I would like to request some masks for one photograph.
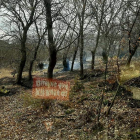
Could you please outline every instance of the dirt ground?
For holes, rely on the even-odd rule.
[[[78,71],[70,72],[56,73],[53,78],[60,80],[69,81],[71,85],[70,97],[69,101],[51,100],[34,100],[31,96],[32,92],[32,88],[31,83],[24,80],[24,86],[14,84],[16,79],[11,75],[11,70],[1,69],[0,72],[0,86],[4,86],[4,87],[11,92],[6,96],[0,96],[0,139],[3,140],[86,140],[107,140],[140,140],[140,107],[138,101],[138,105],[133,105],[136,101],[134,102],[131,95],[127,94],[131,91],[124,90],[120,90],[119,94],[116,99],[114,104],[108,117],[105,115],[116,92],[116,87],[112,88],[112,83],[107,85],[106,89],[104,90],[103,82],[104,78],[104,72],[101,70],[94,71],[88,70],[85,71],[85,79],[81,80],[77,80]],[[104,93],[104,97],[103,104],[101,108],[100,125],[97,126],[97,120],[99,104],[102,96],[102,93]],[[51,122],[52,124],[51,131],[47,131],[45,124],[45,122]],[[44,72],[38,72],[38,76],[43,76]],[[76,86],[76,90],[72,90],[74,86]]]

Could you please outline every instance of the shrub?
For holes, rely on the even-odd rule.
[[[88,100],[88,99],[87,95],[83,95],[78,99],[77,103],[83,103],[83,101]]]
[[[64,120],[56,118],[54,121],[54,127],[57,129],[64,128],[66,126],[66,122]]]
[[[78,78],[77,76],[74,81],[74,87],[73,85],[72,91],[76,92],[80,91],[84,89],[84,85],[83,84]]]
[[[37,108],[48,109],[52,102],[52,100],[48,99],[37,99],[33,98],[31,94],[27,93],[25,93],[20,96],[24,103],[23,105],[26,107],[30,106],[34,108]]]
[[[72,109],[69,109],[65,111],[65,114],[71,114],[76,110]]]

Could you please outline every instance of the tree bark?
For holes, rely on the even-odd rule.
[[[29,72],[28,79],[31,80],[32,78],[32,72],[34,61],[36,60],[38,48],[39,48],[39,44],[35,50],[33,61],[32,59],[30,63]]]
[[[56,61],[57,57],[56,59],[57,53],[54,49],[54,51],[51,51],[50,54],[50,58],[49,62],[48,73],[47,77],[50,79],[54,78],[53,77],[53,70],[56,64]]]
[[[92,64],[91,68],[94,69],[95,59],[95,54],[98,47],[100,36],[101,28],[103,20],[104,12],[104,8],[106,0],[104,0],[102,4],[101,11],[101,16],[99,20],[98,31],[96,39],[96,44],[94,50],[93,48],[94,56],[92,57],[93,59],[92,58],[92,63],[91,66]],[[98,14],[97,17],[98,19]]]
[[[134,54],[129,54],[129,57],[128,55],[126,66],[129,67],[130,67],[130,65],[132,58]]]
[[[63,67],[66,67],[67,65],[67,61],[66,63],[67,56],[64,55],[63,58]]]
[[[84,41],[83,28],[84,23],[83,22],[85,21],[82,21],[82,25],[79,26],[81,26],[80,29],[80,77],[83,77],[84,73],[83,66],[83,55],[84,45]]]
[[[21,84],[23,70],[26,62],[26,46],[27,34],[28,28],[24,30],[23,37],[21,43],[21,51],[22,57],[21,55],[21,60],[18,71],[16,82],[17,84]]]
[[[85,14],[85,12],[87,0],[83,0],[81,1],[82,3],[82,9],[81,13],[77,12],[79,20],[80,26],[80,31],[79,29],[80,33],[79,31],[80,37],[80,77],[82,78],[84,74],[83,65],[83,57],[84,43],[84,22],[85,18],[84,20]]]
[[[72,72],[73,70],[74,64],[76,57],[77,53],[80,43],[80,36],[78,36],[77,46],[76,47],[74,53],[72,61],[71,70]]]
[[[20,63],[17,76],[16,82],[17,84],[21,84],[22,77],[22,73],[26,62],[26,51],[25,44],[22,44],[22,48],[23,48],[21,52],[22,54],[21,62]]]
[[[91,68],[93,70],[95,66],[95,52],[97,51],[91,51],[92,55]]]
[[[39,39],[38,43],[35,49],[34,56],[30,63],[29,72],[28,79],[31,80],[32,78],[32,71],[34,62],[36,59],[38,50],[42,39],[43,38]]]
[[[113,106],[118,93],[119,93],[120,85],[119,83],[115,94],[110,106],[109,107],[106,113],[106,115],[107,117],[110,113],[111,109]]]
[[[29,73],[28,79],[31,80],[32,80],[32,73],[33,65],[35,60],[33,60],[30,62]]]
[[[46,11],[46,20],[48,31],[48,35],[49,49],[49,56],[50,54],[49,58],[50,62],[49,60],[48,74],[47,77],[49,78],[53,78],[53,70],[56,64],[57,54],[56,46],[54,42],[53,35],[52,22],[51,7],[51,0],[44,0],[44,3]]]
[[[138,44],[135,44],[135,46],[133,46],[133,48],[131,48],[131,46],[129,46],[129,54],[126,64],[127,67],[130,67],[130,63],[131,63],[132,57],[133,57],[138,47]],[[129,44],[130,45],[130,44]]]
[[[72,60],[71,71],[73,71],[73,68],[76,57],[78,49],[77,47],[76,50],[74,52],[73,59]]]

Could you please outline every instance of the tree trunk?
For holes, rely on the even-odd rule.
[[[32,72],[34,61],[36,60],[38,48],[39,48],[39,45],[38,45],[35,51],[33,60],[31,60],[30,65],[28,78],[30,81],[32,78]]]
[[[33,65],[35,60],[32,60],[30,63],[29,72],[28,79],[31,80],[32,80],[32,73]]]
[[[91,51],[92,55],[91,68],[93,70],[94,70],[95,62],[95,52],[97,51]]]
[[[51,7],[51,0],[44,0],[44,4],[46,11],[46,20],[48,31],[48,36],[49,50],[49,56],[50,54],[49,59],[50,59],[48,69],[48,78],[53,78],[53,70],[56,64],[56,60],[57,56],[56,46],[53,39],[53,35],[52,22]]]
[[[81,15],[81,18],[79,13],[78,16],[79,14],[80,29],[80,77],[83,78],[84,72],[83,68],[84,70],[83,65],[83,57],[84,43],[84,21],[85,19],[84,18],[86,7],[87,0],[83,1],[82,0],[82,5],[83,3],[82,7],[83,5]]]
[[[74,52],[73,59],[72,60],[71,71],[73,71],[74,62],[76,58],[77,52],[78,51],[80,38],[78,36],[78,40],[76,48]]]
[[[21,43],[21,53],[22,55],[21,60],[18,71],[16,83],[19,84],[21,84],[23,70],[26,62],[26,44],[27,36],[27,32],[30,26],[28,26],[24,29],[23,36]]]
[[[96,43],[95,47],[92,52],[94,53],[94,56],[92,58],[92,63],[91,66],[92,64],[91,69],[94,69],[95,59],[95,54],[98,47],[100,36],[101,28],[104,14],[104,10],[105,2],[107,1],[104,0],[102,4],[101,15],[99,22],[97,35],[96,39]]]
[[[105,86],[107,81],[107,77],[108,65],[108,60],[105,65]]]
[[[63,67],[67,67],[67,61],[66,63],[67,55],[66,57],[64,53],[63,60]]]
[[[130,67],[130,65],[132,58],[134,55],[138,47],[138,44],[135,45],[135,47],[134,45],[132,49],[130,45],[129,47],[130,49],[129,50],[129,54],[126,64],[127,67]]]
[[[40,39],[35,50],[33,60],[31,60],[30,65],[28,79],[31,80],[32,78],[32,71],[34,62],[36,59],[38,50],[40,45],[41,39]]]
[[[84,42],[83,29],[83,23],[80,28],[80,77],[82,78],[84,74],[83,67],[83,54],[84,46]]]
[[[50,54],[49,64],[48,69],[48,73],[47,77],[50,79],[54,78],[53,77],[53,70],[56,64],[56,60],[57,52],[55,51],[51,51]]]
[[[17,84],[21,84],[22,77],[22,73],[26,62],[26,50],[24,45],[24,50],[20,51],[22,52],[22,56],[20,64],[18,71],[16,82]]]
[[[72,61],[71,70],[72,71],[73,71],[74,63],[76,58],[77,52],[77,50],[75,50]]]
[[[133,56],[132,54],[129,54],[126,65],[128,67],[130,67],[130,63]]]

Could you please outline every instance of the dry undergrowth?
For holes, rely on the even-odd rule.
[[[0,71],[0,79],[6,77],[12,78],[11,77],[13,76],[11,74],[12,70],[3,68],[1,68]]]
[[[136,108],[131,108],[128,103],[131,103],[128,98],[123,98],[120,96],[118,96],[108,118],[104,115],[109,105],[110,101],[112,101],[115,91],[108,91],[104,93],[104,97],[105,96],[101,110],[101,115],[100,120],[101,126],[98,128],[96,123],[97,111],[99,103],[103,89],[98,86],[100,81],[103,81],[103,77],[94,77],[89,81],[73,81],[78,73],[65,72],[67,73],[60,73],[55,75],[55,79],[56,78],[63,80],[67,80],[71,82],[71,88],[74,86],[76,90],[72,93],[70,97],[70,101],[65,102],[61,101],[54,100],[54,101],[48,99],[45,105],[44,100],[39,99],[33,99],[31,96],[31,89],[27,89],[20,86],[16,87],[16,94],[11,96],[4,97],[0,97],[0,139],[6,139],[10,140],[17,139],[32,140],[30,139],[37,140],[51,139],[54,140],[58,139],[61,140],[96,140],[98,136],[99,140],[111,139],[109,140],[131,140],[140,139],[140,109],[135,107]],[[43,121],[53,122],[52,132],[47,132]],[[0,74],[3,73],[0,78],[8,77],[13,79],[12,75],[9,75],[11,71],[3,69]],[[11,83],[8,87],[15,88]],[[84,89],[81,89],[81,86],[84,86]],[[47,108],[43,108],[43,104]]]

